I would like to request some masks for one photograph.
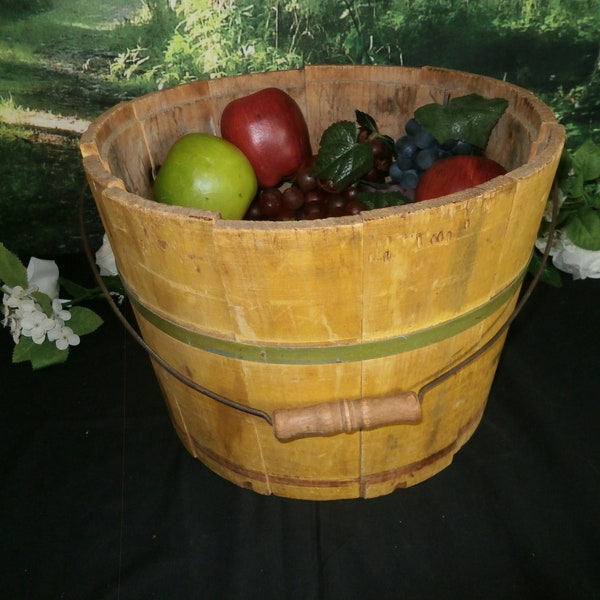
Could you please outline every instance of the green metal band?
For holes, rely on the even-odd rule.
[[[502,307],[517,291],[525,275],[526,269],[513,282],[484,304],[464,314],[434,326],[404,335],[380,340],[327,346],[289,346],[254,344],[218,338],[190,330],[164,318],[147,307],[128,289],[128,296],[138,313],[147,321],[169,336],[191,346],[208,352],[241,360],[274,364],[326,364],[359,361],[379,358],[417,349],[442,341],[476,325]]]

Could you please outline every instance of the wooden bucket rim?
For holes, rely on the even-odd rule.
[[[220,212],[181,206],[163,204],[128,190],[123,180],[112,173],[104,166],[96,140],[97,133],[117,112],[147,97],[186,87],[210,84],[212,80],[199,80],[182,84],[163,90],[154,91],[129,101],[119,103],[106,111],[93,121],[81,136],[80,145],[84,164],[89,178],[103,186],[103,193],[111,199],[142,211],[153,213],[160,217],[187,220],[191,218],[212,222],[220,228],[229,228],[237,230],[284,230],[323,229],[332,227],[351,226],[364,221],[394,216],[404,216],[419,211],[436,209],[450,204],[462,205],[488,197],[509,186],[515,185],[518,181],[532,176],[556,158],[557,151],[563,147],[565,136],[564,127],[559,124],[550,108],[530,91],[517,85],[486,76],[440,67],[404,67],[388,65],[375,66],[367,65],[307,65],[301,68],[262,73],[317,73],[321,70],[385,70],[439,73],[444,76],[455,75],[464,79],[491,81],[496,85],[514,93],[519,97],[526,97],[540,118],[540,125],[537,139],[532,140],[532,147],[538,148],[538,153],[525,163],[507,173],[482,184],[462,191],[429,200],[384,208],[363,211],[357,215],[332,217],[312,220],[284,221],[258,221],[238,219],[223,219]],[[247,79],[259,74],[241,74],[222,79]]]

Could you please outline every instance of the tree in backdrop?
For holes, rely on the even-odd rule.
[[[52,7],[52,0],[2,0],[0,3],[0,15],[23,15],[27,13],[33,13],[48,10]]]
[[[597,117],[600,99],[598,63],[599,52],[600,0],[404,0],[242,0],[145,0],[151,18],[146,43],[122,53],[112,65],[113,75],[144,78],[160,88],[196,79],[301,67],[305,64],[382,64],[419,66],[430,64],[502,78],[533,90],[550,103],[561,114],[568,115],[573,130],[589,128],[597,132],[600,124],[590,125]]]

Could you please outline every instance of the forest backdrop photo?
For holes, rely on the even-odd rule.
[[[118,102],[154,90],[196,79],[300,67],[305,64],[364,64],[447,67],[503,79],[533,91],[549,104],[568,131],[568,145],[574,148],[589,138],[600,138],[600,79],[599,60],[600,0],[381,0],[264,0],[118,0],[3,0],[0,6],[0,176],[4,186],[0,199],[0,240],[15,253],[40,255],[79,252],[81,245],[76,216],[76,201],[84,178],[77,143],[88,122]],[[92,241],[100,238],[101,228],[91,206],[87,217]]]
[[[600,420],[598,355],[600,254],[600,0],[0,0],[0,377],[3,403],[0,418],[0,499],[3,597],[12,598],[319,598],[598,598],[600,533]],[[239,222],[140,199],[117,189],[109,168],[129,190],[161,201],[158,182],[168,172],[167,145],[202,124],[225,136],[225,114],[241,85],[229,76],[306,68],[311,83],[303,94],[303,72],[269,73],[244,84],[244,94],[266,82],[296,81],[310,125],[310,141],[300,144],[303,165],[331,129],[344,132],[328,146],[358,148],[372,172],[377,155],[357,123],[383,123],[396,154],[377,183],[391,192],[391,165],[399,167],[400,141],[413,137],[412,161],[418,132],[434,150],[432,165],[401,170],[423,178],[455,148],[469,146],[465,163],[496,158],[510,174],[461,196],[317,222]],[[420,120],[424,112],[449,115],[459,103],[465,122],[483,106],[505,111],[488,144],[455,134],[441,144]],[[117,257],[113,255],[84,173],[80,142],[83,134],[87,169]],[[294,133],[264,160],[304,138],[304,119],[296,113]],[[348,212],[342,185],[318,204]],[[219,155],[218,186],[242,172]],[[314,197],[334,178],[306,173]],[[257,199],[258,169],[249,167],[251,190],[234,198]],[[188,90],[212,90],[209,103],[189,101]],[[286,415],[307,427],[285,434]],[[312,67],[308,65],[375,65],[378,69]],[[547,244],[555,208],[560,206],[553,244]],[[290,216],[308,219],[304,197]],[[349,110],[356,121],[325,122]],[[301,189],[297,161],[294,180],[288,189]],[[455,133],[457,120],[439,119]],[[114,107],[98,127],[89,125]],[[541,271],[545,247],[551,255]]]

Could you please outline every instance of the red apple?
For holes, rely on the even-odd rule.
[[[225,107],[221,116],[221,136],[235,145],[247,156],[255,171],[259,186],[263,188],[274,187],[280,184],[282,180],[293,175],[303,163],[310,159],[312,154],[307,125],[303,114],[294,99],[281,89],[270,87],[234,100]]]
[[[421,176],[415,191],[414,201],[421,201],[439,197],[473,187],[499,176],[508,173],[504,167],[490,158],[474,155],[457,155],[438,160],[428,169]]]

